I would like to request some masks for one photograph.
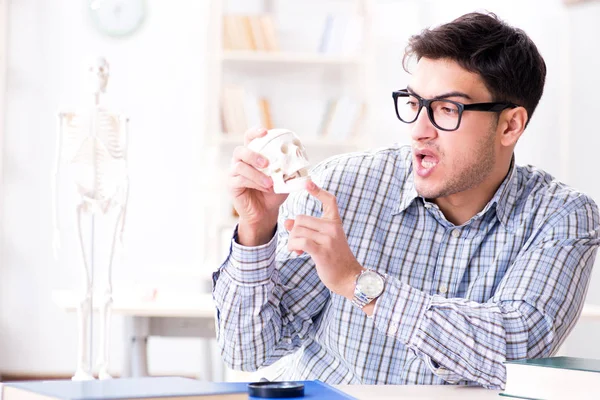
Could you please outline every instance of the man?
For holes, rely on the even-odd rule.
[[[257,170],[267,162],[244,146],[235,149],[230,182],[234,205],[240,216],[228,259],[214,275],[214,295],[218,309],[218,338],[226,364],[235,369],[254,370],[295,352],[296,357],[283,379],[318,379],[331,383],[394,384],[473,384],[503,389],[506,378],[504,360],[551,356],[555,353],[575,324],[582,306],[599,242],[599,218],[597,206],[589,197],[560,183],[538,168],[515,166],[513,151],[542,95],[547,68],[536,47],[523,31],[509,26],[492,15],[474,13],[412,37],[405,55],[405,69],[411,60],[417,61],[408,88],[393,93],[397,117],[410,126],[412,146],[335,157],[315,167],[306,190],[289,196],[273,194],[270,179]],[[246,142],[266,132],[258,130],[246,133]]]

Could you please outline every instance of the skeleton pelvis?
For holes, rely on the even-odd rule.
[[[126,173],[124,167],[124,163],[117,161],[103,163],[102,168],[95,168],[91,165],[83,163],[75,163],[71,164],[71,175],[79,193],[85,201],[83,206],[85,211],[94,213],[99,212],[105,213],[112,205],[124,204],[124,192],[126,180]]]

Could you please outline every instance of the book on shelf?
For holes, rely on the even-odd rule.
[[[357,135],[366,113],[366,104],[358,101],[347,96],[343,96],[337,99],[332,99],[328,101],[322,117],[319,129],[319,136],[341,141],[351,138]]]
[[[176,377],[145,377],[141,378],[125,378],[106,380],[74,381],[70,380],[34,381],[7,382],[2,383],[2,400],[110,400],[133,399],[147,400],[151,399],[172,400],[223,400],[258,399],[254,397],[249,397],[248,390],[248,383],[241,382],[229,383],[222,382],[216,383],[200,381],[188,378]],[[334,400],[353,399],[353,397],[327,384],[317,380],[318,381],[298,381],[304,385],[304,397],[313,399]]]
[[[223,123],[222,132],[239,134],[244,133],[248,125],[245,108],[245,90],[241,87],[232,85],[228,85],[223,88],[221,104],[221,110]]]
[[[261,98],[257,101],[259,102],[260,118],[260,123],[259,125],[267,129],[274,129],[272,115],[269,101],[265,98]]]
[[[279,51],[279,44],[275,24],[271,15],[267,14],[260,15],[232,14],[227,14],[223,16],[223,49],[228,50],[259,51],[265,51],[270,52]]]
[[[600,360],[560,356],[562,357],[554,357],[535,359],[513,360],[505,362],[507,377],[505,389],[500,395],[506,397],[526,399],[600,399]]]
[[[256,16],[247,16],[246,19],[249,29],[249,33],[252,37],[253,45],[254,45],[253,50],[262,51],[271,51],[270,44],[268,43],[266,35],[263,27],[263,23],[260,17]]]
[[[270,15],[266,14],[259,17],[266,43],[267,51],[280,51],[279,41],[278,40],[277,33],[274,20]]]
[[[328,14],[325,20],[320,39],[319,45],[317,51],[323,54],[328,54],[349,55],[356,54],[360,49],[362,45],[363,25],[363,18],[357,15],[338,15]]]
[[[74,381],[68,380],[2,382],[2,400],[50,400],[59,399],[82,400],[152,399],[203,400],[227,400],[248,399],[247,384],[239,383],[210,383],[182,377],[146,377],[142,378],[127,378],[104,380]]]
[[[245,90],[243,87],[234,85],[226,85],[223,89],[221,105],[222,132],[241,136],[249,128],[255,126],[260,126],[269,129],[273,129],[273,123],[270,105],[268,99],[257,96]]]

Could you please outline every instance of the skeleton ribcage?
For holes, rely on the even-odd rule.
[[[94,115],[68,114],[63,114],[62,141],[62,150],[61,159],[69,165],[79,192],[89,200],[101,202],[108,200],[114,200],[125,181],[127,176],[125,156],[126,144],[125,132],[118,116],[110,113],[103,109],[98,109]]]

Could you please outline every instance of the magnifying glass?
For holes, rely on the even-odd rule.
[[[296,382],[288,381],[273,382],[267,381],[248,383],[248,391],[250,396],[261,398],[291,398],[304,397],[304,384]]]

